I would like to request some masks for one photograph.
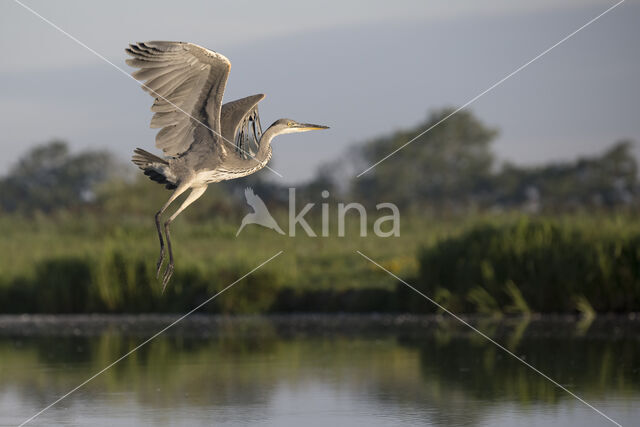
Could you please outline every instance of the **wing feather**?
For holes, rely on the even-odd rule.
[[[163,128],[163,127],[177,124],[180,121],[181,117],[179,117],[180,112],[175,112],[171,111],[169,112],[156,113],[152,118],[150,126],[152,128]]]
[[[243,158],[249,158],[257,153],[262,132],[257,105],[265,96],[264,94],[257,94],[226,103],[222,106],[221,113],[221,129],[223,137],[231,141],[235,141],[236,147],[236,153]]]
[[[144,64],[140,65],[141,69],[133,73],[132,72],[132,76],[138,80],[146,80],[155,78],[172,72],[176,70],[182,70],[182,72],[187,72],[189,67],[182,64],[178,64],[170,66],[165,65],[157,67],[149,67]]]
[[[230,68],[230,61],[222,55],[191,43],[155,41],[132,44],[125,50],[132,58],[126,60],[128,65],[140,69],[133,73],[133,77],[144,82],[143,89],[151,94],[155,99],[151,109],[155,113],[151,121],[151,128],[161,128],[156,137],[156,146],[169,156],[178,156],[185,152],[197,141],[202,144],[204,139],[220,144],[222,99]]]

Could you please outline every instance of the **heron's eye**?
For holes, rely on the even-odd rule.
[[[293,126],[293,122],[289,121],[287,124],[288,127],[292,127]]]

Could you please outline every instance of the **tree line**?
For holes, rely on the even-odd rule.
[[[359,178],[354,178],[355,174],[376,162],[451,113],[451,109],[442,109],[429,115],[425,121],[412,128],[381,136],[357,145],[336,161],[323,165],[312,180],[297,186],[298,198],[318,200],[322,190],[329,190],[332,197],[374,205],[382,200],[391,201],[402,208],[466,211],[473,209],[521,210],[529,212],[570,211],[584,209],[612,209],[637,205],[640,192],[637,161],[632,151],[633,143],[627,139],[615,142],[599,155],[535,166],[520,166],[509,163],[499,165],[491,146],[499,131],[481,122],[471,111],[461,111],[440,124],[414,142]],[[129,207],[120,205],[120,209],[136,209],[136,201],[126,194],[135,190],[140,198],[163,198],[161,189],[149,182],[133,179],[133,166],[124,164],[107,151],[86,150],[74,154],[64,141],[53,141],[31,149],[17,161],[0,181],[0,211],[24,213],[44,212],[88,206],[107,208],[118,197],[129,202]],[[243,206],[242,190],[249,185],[271,206],[286,205],[287,188],[265,178],[263,172],[252,176],[224,183],[210,192],[207,209],[217,209],[229,213]]]

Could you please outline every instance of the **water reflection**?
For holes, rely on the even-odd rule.
[[[607,425],[606,420],[468,329],[440,317],[330,316],[225,318],[197,316],[162,335],[35,420],[33,425],[79,425],[250,424],[295,425],[304,424],[371,425],[407,424],[422,425],[535,425],[554,424]],[[91,318],[0,318],[0,424],[18,424],[146,339],[173,319],[169,317]],[[588,325],[568,318],[476,320],[474,325],[621,423],[631,424],[640,417],[640,321],[627,319],[597,319]]]

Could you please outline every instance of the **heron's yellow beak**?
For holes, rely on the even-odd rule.
[[[321,125],[305,123],[301,123],[294,126],[297,128],[305,131],[310,130],[329,129],[329,128],[330,127]]]

